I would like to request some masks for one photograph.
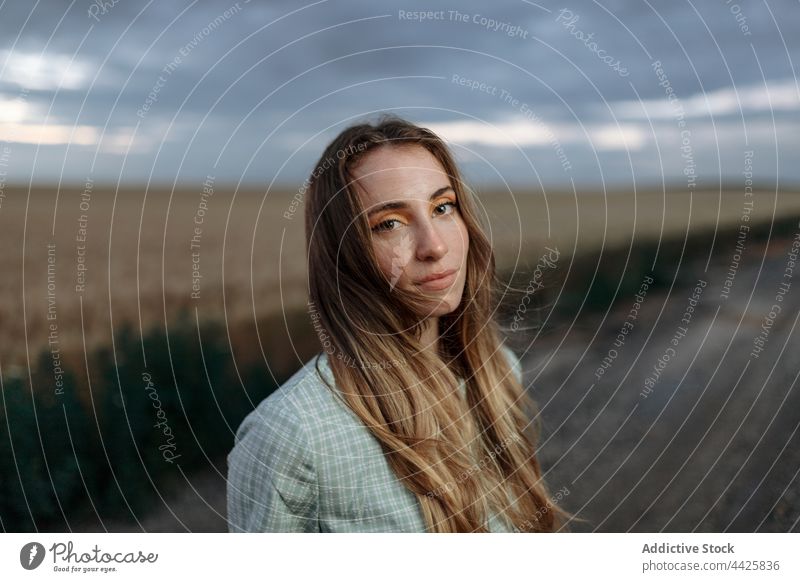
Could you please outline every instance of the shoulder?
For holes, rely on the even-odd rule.
[[[253,412],[260,412],[266,414],[297,414],[316,402],[329,402],[333,396],[332,390],[335,386],[335,381],[325,353],[315,355],[309,360],[276,390],[261,402]]]
[[[260,402],[258,406],[245,417],[236,432],[234,446],[228,455],[227,506],[230,531],[315,531],[318,488],[318,459],[312,440],[313,431],[308,426],[305,416],[294,400],[295,389],[302,390],[301,379],[306,378],[305,385],[310,383],[304,367],[275,392]]]
[[[353,423],[353,415],[336,392],[335,381],[325,353],[314,356],[274,392],[260,402],[243,420],[236,433],[234,447],[234,452],[242,448],[240,444],[246,440],[250,448],[258,448],[264,453],[267,448],[271,454],[293,455],[292,451],[308,455],[314,444],[334,428]]]
[[[257,482],[268,482],[284,492],[295,489],[297,482],[313,482],[316,471],[316,461],[313,443],[314,427],[310,426],[305,406],[299,404],[300,400],[307,400],[309,394],[320,401],[323,397],[323,389],[328,390],[322,378],[314,375],[316,355],[279,388],[263,400],[244,418],[236,431],[233,446],[227,457],[230,479],[239,489],[246,490],[248,486],[254,487]]]
[[[306,415],[300,413],[308,410],[308,405],[314,402],[321,402],[330,400],[332,396],[328,383],[333,386],[334,380],[327,361],[327,357],[323,354],[317,354],[308,361],[277,389],[259,403],[247,416],[243,421],[237,433],[237,441],[240,433],[245,433],[253,430],[258,426],[268,425],[279,428],[284,427],[288,424],[299,425]]]
[[[303,424],[301,415],[290,399],[282,398],[275,392],[264,400],[243,419],[236,432],[233,447],[228,456],[228,466],[247,466],[251,471],[257,468],[261,470],[274,469],[278,465],[290,464],[307,458],[308,444],[308,432]]]

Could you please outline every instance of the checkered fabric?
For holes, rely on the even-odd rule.
[[[242,422],[236,434],[234,447],[228,455],[227,507],[229,532],[425,532],[425,524],[417,497],[402,485],[389,466],[379,442],[344,402],[327,387],[321,378],[321,373],[334,385],[333,376],[325,353],[312,358],[284,384],[260,403]],[[511,532],[504,520],[492,514],[488,525],[492,532]],[[506,353],[518,378],[522,379],[521,365],[516,355],[505,344],[500,348]]]

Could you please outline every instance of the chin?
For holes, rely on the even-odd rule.
[[[461,301],[462,293],[451,293],[443,296],[440,300],[430,300],[427,316],[438,317],[450,314],[457,309]]]

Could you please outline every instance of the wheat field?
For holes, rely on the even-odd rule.
[[[132,188],[118,189],[92,184],[88,187],[26,189],[6,187],[0,200],[0,231],[3,241],[0,316],[3,349],[0,360],[4,372],[22,367],[40,350],[56,344],[65,363],[82,367],[84,349],[110,344],[113,330],[126,320],[143,329],[167,326],[181,307],[200,319],[223,319],[242,357],[257,357],[257,348],[245,330],[272,314],[302,310],[306,299],[303,206],[295,202],[295,192],[287,189],[269,192],[218,187],[208,188]],[[495,249],[499,270],[527,271],[535,265],[545,246],[558,249],[563,257],[655,239],[676,240],[688,233],[717,228],[723,233],[741,224],[745,199],[742,191],[654,192],[552,192],[530,191],[499,192],[478,190],[478,196]],[[800,196],[793,193],[755,192],[750,221],[764,223],[776,218],[800,214]]]

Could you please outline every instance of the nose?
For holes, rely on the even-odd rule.
[[[438,260],[445,256],[448,250],[447,245],[439,234],[433,223],[429,221],[424,221],[418,229],[416,235],[416,259],[422,261],[433,261]]]

